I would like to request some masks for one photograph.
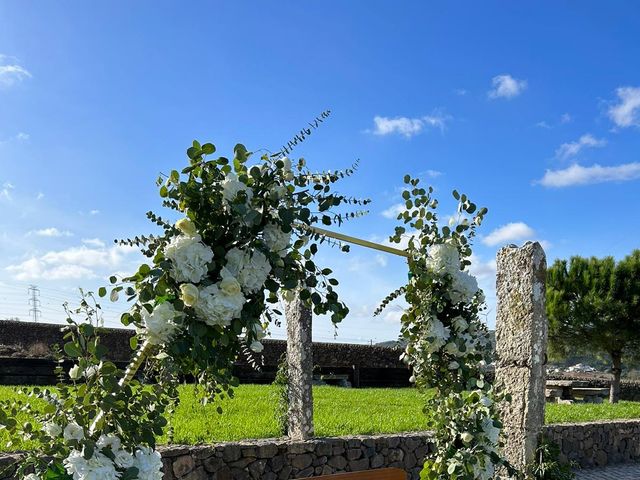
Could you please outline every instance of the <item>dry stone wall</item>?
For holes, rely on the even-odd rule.
[[[432,448],[428,433],[412,433],[403,435],[362,436],[345,438],[318,438],[311,440],[294,442],[275,439],[234,443],[224,443],[206,446],[175,446],[160,448],[163,457],[165,480],[285,480],[337,473],[358,471],[388,467],[402,468],[409,473],[408,480],[418,480],[424,457]],[[11,461],[15,461],[14,457],[0,458],[0,471]],[[5,480],[12,477],[0,475],[0,480]]]

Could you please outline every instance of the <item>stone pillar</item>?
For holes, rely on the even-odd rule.
[[[504,406],[502,413],[503,431],[507,437],[503,453],[514,466],[521,468],[534,460],[540,432],[544,422],[547,336],[548,327],[545,306],[546,260],[544,251],[538,242],[529,242],[519,248],[514,245],[504,247],[497,253],[497,309],[496,332],[496,384],[512,395],[512,402]]]
[[[313,408],[312,385],[313,369],[312,346],[312,311],[300,298],[297,292],[292,301],[286,303],[285,310],[287,325],[287,355],[289,382],[289,396],[288,429],[289,437],[294,440],[303,440],[314,436],[313,419]]]

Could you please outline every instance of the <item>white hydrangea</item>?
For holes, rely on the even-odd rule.
[[[193,306],[199,318],[206,323],[213,326],[216,325],[226,326],[230,324],[232,319],[240,316],[243,307],[246,300],[242,293],[239,291],[233,295],[228,295],[219,288],[220,283],[199,289],[198,302]]]
[[[478,284],[476,278],[467,272],[459,271],[453,276],[452,288],[449,295],[453,303],[457,303],[461,302],[468,303],[471,301],[478,290]]]
[[[429,353],[433,353],[437,351],[445,345],[450,336],[450,328],[445,326],[441,321],[434,317],[432,317],[429,322],[426,334],[428,338],[426,349]]]
[[[162,480],[163,476],[162,469],[163,465],[160,453],[150,448],[141,446],[135,451],[134,460],[134,465],[138,470],[138,474],[137,476],[138,480]]]
[[[74,440],[79,441],[84,438],[84,431],[82,427],[74,422],[70,422],[64,429],[63,433],[63,437],[65,441],[69,441]]]
[[[68,474],[72,475],[74,480],[116,480],[120,477],[120,473],[116,469],[114,463],[105,455],[96,451],[91,458],[86,460],[81,451],[73,450],[67,458],[63,462],[65,469]]]
[[[198,283],[205,277],[208,271],[208,263],[212,261],[214,254],[210,247],[202,243],[200,235],[189,236],[181,235],[173,238],[169,244],[164,248],[164,256],[172,262],[171,276],[178,282],[185,282]]]
[[[263,230],[263,238],[265,243],[270,250],[277,253],[282,257],[286,255],[288,247],[291,241],[291,232],[287,233],[283,232],[279,224],[273,223],[268,223]]]
[[[426,261],[428,269],[429,268],[437,274],[440,275],[448,274],[453,276],[456,272],[460,271],[460,261],[458,249],[454,244],[451,243],[435,244],[429,250]]]
[[[178,328],[175,319],[183,314],[177,311],[170,302],[165,302],[155,306],[150,314],[144,306],[139,310],[144,324],[143,328],[138,328],[138,333],[144,336],[146,340],[155,345],[162,345],[168,343],[176,332]]]
[[[246,252],[237,248],[232,248],[226,255],[227,262],[223,271],[222,275],[225,276],[225,268],[229,275],[234,276],[240,284],[244,292],[250,294],[262,289],[267,278],[271,270],[271,266],[267,258],[262,252],[254,249],[253,253]]]
[[[240,181],[235,173],[229,172],[222,184],[223,194],[223,198],[228,202],[233,202],[236,198],[239,192],[245,192],[247,199],[250,201],[253,195],[253,191],[244,183]]]
[[[497,445],[499,439],[500,429],[494,426],[493,420],[487,416],[483,421],[482,425],[482,429],[485,436],[489,441],[493,445]]]

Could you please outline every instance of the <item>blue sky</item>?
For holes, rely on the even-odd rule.
[[[419,175],[437,189],[443,217],[454,212],[449,192],[455,187],[490,210],[475,249],[474,270],[488,296],[490,326],[494,321],[494,255],[501,245],[535,239],[543,242],[549,261],[574,255],[623,256],[638,246],[637,204],[640,197],[640,33],[637,28],[640,5],[632,2],[437,2],[240,2],[25,2],[3,1],[0,10],[0,317],[28,318],[27,286],[34,283],[41,289],[42,321],[62,321],[60,302],[74,298],[77,286],[94,289],[111,273],[130,271],[140,259],[132,252],[113,247],[112,239],[152,231],[143,213],[160,205],[154,182],[157,174],[184,165],[184,151],[194,138],[215,142],[220,152],[229,152],[235,143],[274,150],[323,109],[332,109],[331,119],[293,154],[319,169],[339,169],[360,158],[359,174],[340,186],[340,190],[373,199],[370,215],[344,227],[343,232],[380,241],[393,231],[392,211],[399,201],[403,174]],[[352,313],[338,330],[337,341],[381,341],[397,337],[399,306],[376,319],[371,316],[378,301],[407,278],[403,260],[354,247],[348,256],[329,250],[322,258],[335,268]],[[315,340],[332,340],[335,332],[327,320],[318,318],[314,327]],[[105,305],[106,324],[113,325],[121,305]]]

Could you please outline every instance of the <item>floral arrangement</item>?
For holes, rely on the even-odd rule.
[[[65,354],[75,362],[68,372],[71,382],[62,376],[56,390],[34,389],[30,394],[48,402],[43,413],[18,401],[0,408],[0,423],[14,436],[40,444],[20,465],[17,473],[29,479],[102,480],[162,479],[161,462],[154,440],[168,427],[165,415],[177,403],[176,382],[177,374],[192,374],[210,399],[231,393],[238,382],[231,373],[236,357],[260,352],[269,323],[279,320],[278,301],[296,291],[317,315],[328,314],[336,325],[348,314],[348,307],[338,299],[331,270],[317,266],[313,258],[324,238],[308,228],[317,223],[331,225],[358,216],[362,212],[336,213],[339,205],[365,205],[369,202],[332,193],[331,184],[354,173],[356,165],[344,171],[312,173],[302,158],[294,164],[282,153],[261,156],[254,164],[248,164],[254,157],[241,143],[235,146],[233,159],[209,157],[216,151],[214,144],[194,142],[187,151],[189,166],[157,179],[163,205],[173,211],[178,221],[170,221],[149,211],[148,218],[163,229],[161,234],[119,241],[123,244],[139,246],[150,262],[140,265],[136,273],[126,278],[111,277],[110,298],[115,301],[123,292],[133,305],[121,318],[123,324],[136,326],[137,334],[130,345],[139,352],[125,372],[106,359],[107,349],[100,343],[97,323],[100,307],[91,294],[83,298],[80,309],[69,313]],[[145,358],[153,381],[142,384],[133,378]],[[15,418],[22,411],[30,412],[41,425],[19,425]],[[107,296],[107,286],[97,290],[100,297]],[[73,319],[73,314],[85,316],[79,323]]]
[[[408,238],[408,260],[410,275],[409,283],[389,295],[378,309],[377,314],[395,299],[403,294],[409,305],[401,319],[401,334],[407,343],[402,359],[413,368],[412,380],[420,389],[435,388],[435,394],[427,400],[430,428],[434,430],[436,450],[427,457],[420,478],[427,480],[489,480],[502,466],[511,474],[517,473],[499,454],[501,424],[497,405],[503,398],[493,387],[483,372],[492,355],[487,328],[478,316],[484,308],[484,297],[474,277],[465,270],[470,264],[471,242],[486,213],[486,208],[480,209],[465,196],[454,191],[453,196],[458,201],[457,218],[453,217],[447,226],[440,226],[436,209],[439,202],[432,197],[433,189],[419,187],[419,180],[404,176],[408,187],[403,193],[406,208],[397,218],[403,222],[389,239],[397,244]]]

